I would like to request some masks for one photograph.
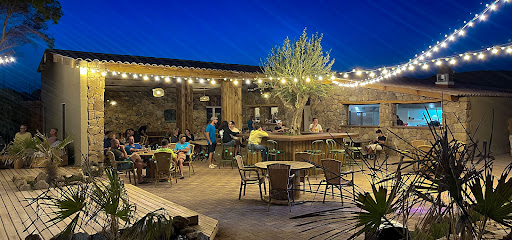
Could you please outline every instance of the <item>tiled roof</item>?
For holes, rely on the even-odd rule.
[[[386,81],[380,82],[379,85],[390,86],[398,86],[403,88],[407,88],[426,91],[443,93],[461,97],[466,96],[497,97],[512,97],[512,71],[475,71],[471,72],[455,73],[453,88],[444,88],[435,85],[436,80],[436,76],[423,79],[417,79],[404,77],[400,78],[396,78]]]
[[[258,66],[232,64],[207,62],[188,60],[149,57],[126,55],[110,54],[86,52],[54,49],[47,49],[45,53],[55,54],[75,59],[75,60],[96,61],[107,63],[131,64],[151,66],[170,67],[186,68],[201,69],[214,70],[229,71],[251,73],[261,73],[261,68]]]

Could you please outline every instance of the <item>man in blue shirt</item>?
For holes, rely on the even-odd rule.
[[[125,147],[125,150],[128,155],[130,155],[135,152],[143,151],[143,149],[141,145],[137,143],[136,145],[134,142],[134,136],[129,136],[127,140],[129,140],[128,141]]]
[[[216,146],[216,129],[215,125],[216,125],[218,121],[218,117],[211,117],[211,122],[207,125],[206,130],[206,135],[208,146],[208,156],[209,168],[213,168],[212,169],[217,167],[216,165],[212,164],[212,161]]]
[[[247,121],[249,131],[252,131],[254,127],[254,122],[252,117],[251,117],[248,122]]]
[[[180,167],[180,175],[181,173],[180,179],[184,179],[183,172],[183,163],[186,159],[190,160],[191,148],[190,142],[186,142],[186,137],[185,135],[181,135],[178,143],[176,143],[174,151],[175,150],[176,151],[178,155],[177,159]]]

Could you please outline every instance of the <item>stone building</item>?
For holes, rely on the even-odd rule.
[[[143,125],[148,127],[148,134],[160,138],[177,128],[182,131],[187,128],[200,137],[210,116],[218,116],[225,120],[234,120],[239,128],[247,128],[247,121],[258,114],[260,121],[271,128],[275,123],[269,122],[265,123],[265,119],[278,118],[286,126],[293,113],[288,113],[280,101],[272,97],[266,97],[254,90],[254,85],[244,83],[244,80],[262,77],[260,66],[252,66],[171,59],[60,50],[53,49],[45,51],[39,67],[42,82],[41,97],[43,109],[45,132],[54,127],[60,128],[59,137],[72,135],[74,140],[69,150],[70,161],[78,164],[83,157],[98,162],[103,156],[104,131],[124,132],[128,128],[136,129]],[[406,146],[395,134],[407,140],[432,139],[427,124],[447,124],[456,138],[465,142],[470,142],[467,132],[475,135],[474,139],[489,140],[492,122],[492,112],[494,108],[493,153],[501,153],[509,151],[506,119],[512,117],[512,87],[509,83],[512,79],[512,72],[474,72],[453,74],[449,69],[443,69],[440,74],[447,73],[452,83],[436,86],[437,77],[422,79],[399,78],[358,88],[334,87],[327,100],[311,97],[304,112],[304,125],[308,125],[313,117],[318,117],[324,129],[330,128],[345,132],[359,132],[362,139],[372,139],[376,129],[383,129],[390,140],[400,147]],[[397,126],[397,114],[409,126]],[[201,101],[203,96],[208,96],[210,101]],[[429,113],[429,118],[421,113]]]

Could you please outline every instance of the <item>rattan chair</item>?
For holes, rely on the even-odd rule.
[[[159,152],[154,154],[154,159],[156,168],[155,169],[155,185],[162,179],[167,180],[172,186],[172,180],[171,175],[177,170],[177,166],[173,169],[171,169],[171,168],[173,161],[172,156],[174,155],[171,153],[163,152]],[[177,179],[176,177],[176,181],[177,183]]]
[[[239,196],[239,200],[241,199],[242,193],[242,187],[243,189],[243,194],[245,197],[245,192],[247,184],[258,184],[259,186],[260,197],[263,201],[263,197],[261,189],[261,185],[263,185],[266,195],[265,177],[259,173],[258,169],[244,166],[242,156],[239,155],[235,157],[237,164],[239,173],[241,178],[241,182]],[[249,173],[247,176],[247,173],[255,172],[256,176],[251,177]]]
[[[189,178],[191,174],[191,170],[192,170],[192,174],[196,174],[195,173],[193,165],[193,161],[192,160],[194,156],[195,152],[194,153],[195,146],[194,144],[190,144],[191,148],[190,150],[192,154],[188,155],[188,160],[184,161],[183,164],[184,167],[187,166],[189,167]]]
[[[270,159],[271,158],[273,157],[276,162],[279,154],[284,154],[284,151],[278,149],[278,142],[274,140],[267,140],[268,154]]]
[[[327,192],[330,187],[332,192],[333,198],[334,196],[333,189],[336,188],[340,190],[340,199],[343,206],[343,192],[342,187],[352,187],[352,194],[355,198],[354,175],[354,171],[342,172],[342,162],[334,159],[324,159],[320,162],[322,162],[322,167],[325,179],[321,181],[317,189],[317,193],[322,183],[325,183],[325,188],[323,200],[323,203],[325,203],[325,197]],[[351,176],[350,180],[345,179],[344,176]]]
[[[107,151],[107,158],[105,159],[106,161],[104,164],[107,166],[111,166],[119,172],[128,173],[129,181],[131,184],[131,175],[133,172],[134,180],[134,184],[137,185],[137,178],[135,172],[134,163],[131,161],[117,161],[116,162],[114,153],[111,151]],[[120,170],[117,168],[117,164],[125,163],[127,162],[131,163],[131,167],[128,169]]]
[[[284,164],[269,164],[267,168],[269,179],[269,200],[267,208],[268,212],[272,201],[272,198],[276,198],[282,194],[286,194],[290,211],[291,213],[291,201],[295,204],[294,200],[293,191],[293,185],[291,181],[295,176],[294,174],[291,174],[291,166]],[[290,191],[292,194],[292,198],[290,198]]]

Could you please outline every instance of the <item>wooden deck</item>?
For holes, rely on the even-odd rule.
[[[23,239],[31,233],[37,233],[44,239],[49,239],[62,231],[70,220],[56,225],[44,230],[47,225],[46,221],[50,218],[45,214],[41,214],[41,209],[35,209],[35,206],[28,206],[29,201],[26,198],[33,198],[44,192],[41,190],[23,191],[19,191],[11,180],[14,175],[19,175],[23,176],[32,175],[36,176],[42,169],[0,169],[0,239]],[[135,218],[138,219],[147,213],[163,207],[172,216],[179,216],[188,217],[198,215],[199,219],[199,224],[193,227],[202,232],[213,240],[218,230],[218,221],[157,196],[130,184],[125,184],[126,189],[131,203],[136,205],[136,213]],[[101,230],[100,225],[95,222],[90,224],[86,224],[86,229],[82,230],[90,234],[93,234]],[[78,169],[75,168],[59,168],[60,174],[71,174]],[[41,219],[37,221],[35,225],[30,226],[31,222],[35,219],[38,213]],[[28,231],[23,231],[28,227]]]

